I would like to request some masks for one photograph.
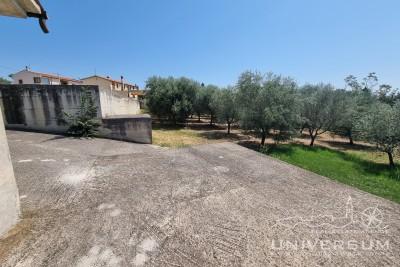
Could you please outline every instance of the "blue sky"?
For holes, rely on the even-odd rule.
[[[57,73],[78,78],[95,74],[108,75],[117,78],[122,74],[128,80],[143,86],[150,75],[170,76],[188,76],[201,82],[223,86],[235,83],[239,74],[245,70],[269,71],[293,77],[301,84],[308,82],[329,82],[339,87],[344,85],[343,78],[349,74],[361,77],[374,70],[379,76],[381,81],[400,88],[400,0],[334,0],[330,1],[312,0],[145,0],[83,0],[41,0],[49,15],[48,25],[51,31],[49,35],[42,34],[36,20],[22,20],[0,16],[0,76],[5,76],[28,65],[34,70]]]

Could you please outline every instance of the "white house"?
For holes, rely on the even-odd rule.
[[[67,77],[56,74],[52,74],[32,71],[27,68],[10,76],[13,78],[12,84],[32,84],[53,85],[81,85],[82,81]]]
[[[124,81],[122,77],[121,76],[121,80],[116,80],[109,77],[106,77],[95,75],[85,78],[81,79],[84,85],[97,85],[101,88],[118,91],[126,91],[128,96],[128,91],[130,97],[134,97],[137,98],[137,94],[134,92],[138,92],[139,88],[136,84],[132,84]]]

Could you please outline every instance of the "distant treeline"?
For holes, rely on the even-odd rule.
[[[345,78],[346,88],[338,90],[329,84],[308,84],[300,87],[292,78],[269,73],[265,74],[247,71],[241,74],[235,86],[224,88],[219,88],[213,85],[205,85],[188,78],[164,78],[155,76],[148,79],[146,86],[148,90],[146,97],[146,104],[152,114],[163,120],[167,120],[174,123],[186,121],[189,116],[209,116],[211,125],[216,121],[227,124],[229,134],[232,123],[238,123],[241,128],[252,131],[260,136],[262,146],[268,136],[272,137],[277,142],[292,138],[302,132],[306,132],[310,137],[310,143],[312,147],[317,136],[328,131],[347,137],[352,145],[354,139],[365,140],[376,145],[378,149],[388,154],[390,165],[394,166],[393,155],[399,150],[400,142],[400,95],[399,91],[386,84],[379,84],[376,74],[372,73],[360,80],[351,75]]]

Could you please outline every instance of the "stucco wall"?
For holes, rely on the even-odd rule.
[[[118,115],[135,115],[140,113],[140,103],[138,99],[132,98],[128,98],[128,91],[121,91],[122,87],[120,84],[118,88],[112,89],[112,82],[101,77],[93,76],[82,80],[83,84],[88,85],[95,85],[99,86],[100,94],[100,98],[102,110],[102,118],[106,117]]]
[[[95,103],[98,107],[98,117],[101,118],[100,94],[97,86],[75,86],[31,85],[0,85],[0,105],[4,113],[7,128],[32,130],[48,132],[65,132],[68,127],[62,122],[64,112],[72,114],[76,113],[79,109],[81,95],[84,90],[89,90]]]
[[[10,157],[8,145],[5,131],[4,126],[2,113],[0,111],[0,236],[7,232],[7,230],[13,226],[17,222],[19,215],[19,197],[18,190],[16,184],[12,165]]]
[[[104,90],[100,89],[100,93],[101,111],[102,117],[104,118],[117,115],[135,115],[140,113],[140,104],[138,100],[133,98],[128,98],[127,92],[122,92],[111,90]]]

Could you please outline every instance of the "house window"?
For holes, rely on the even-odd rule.
[[[21,84],[23,84],[23,80],[21,79],[19,79],[18,83]]]
[[[49,79],[50,78],[42,78],[41,80],[42,84],[50,84]]]
[[[39,77],[34,77],[33,79],[35,84],[40,84],[41,82],[41,78]]]
[[[68,85],[68,81],[66,80],[60,80],[60,84],[63,85]]]

